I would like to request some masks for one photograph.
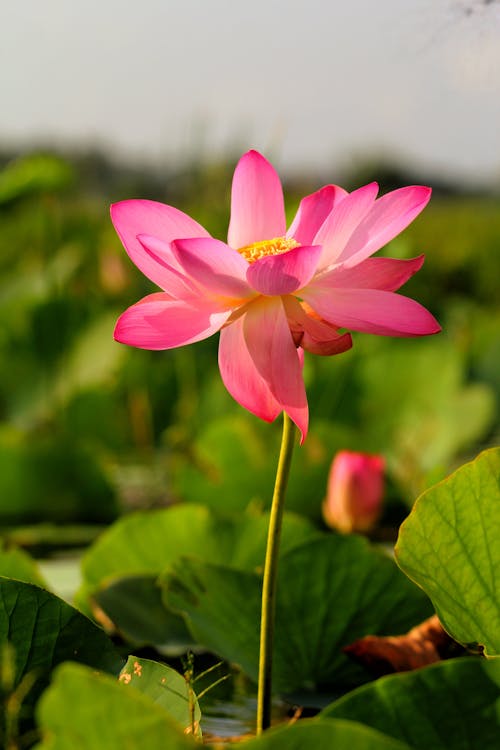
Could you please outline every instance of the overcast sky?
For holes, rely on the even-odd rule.
[[[122,0],[26,0],[16,3],[0,1],[0,146],[40,139],[62,144],[95,142],[114,152],[156,159],[190,154],[195,147],[206,154],[255,147],[271,156],[280,169],[318,168],[327,161],[349,166],[353,159],[379,153],[395,154],[423,168],[451,172],[456,178],[500,179],[500,0],[277,0],[142,0],[128,3]]]

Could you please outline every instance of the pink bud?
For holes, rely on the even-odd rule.
[[[323,516],[326,523],[331,527],[346,533],[357,531],[363,532],[372,528],[381,513],[384,484],[384,472],[385,462],[383,457],[379,455],[372,455],[344,450],[337,453],[332,463],[329,474],[327,496],[323,504]]]

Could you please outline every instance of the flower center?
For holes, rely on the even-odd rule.
[[[238,249],[238,251],[245,259],[248,263],[252,263],[264,257],[271,255],[276,255],[284,253],[299,246],[298,242],[292,238],[279,237],[269,240],[260,241]]]

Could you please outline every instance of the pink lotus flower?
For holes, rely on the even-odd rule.
[[[367,531],[373,527],[381,512],[384,487],[384,472],[385,462],[383,457],[379,455],[372,455],[344,450],[337,453],[332,463],[329,475],[327,496],[323,504],[323,518],[328,525],[345,533],[356,531]]]
[[[300,429],[304,441],[308,425],[308,406],[302,374],[303,350],[324,356],[339,353],[352,347],[350,333],[339,333],[339,328],[392,336],[417,336],[436,333],[441,329],[432,315],[415,301],[393,293],[423,264],[423,256],[408,260],[369,257],[404,229],[428,203],[431,189],[413,186],[391,192],[376,200],[377,188],[375,182],[350,193],[332,184],[303,199],[287,232],[282,187],[274,167],[254,150],[241,157],[233,177],[230,225],[227,244],[211,237],[195,220],[171,206],[147,200],[127,200],[111,206],[112,221],[133,263],[163,291],[151,294],[124,312],[117,322],[114,339],[125,344],[148,349],[168,349],[199,341],[220,331],[219,366],[223,382],[236,401],[263,420],[272,421],[284,410]]]

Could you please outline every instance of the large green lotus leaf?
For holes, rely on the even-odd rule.
[[[281,559],[277,594],[274,675],[275,688],[280,691],[360,680],[367,676],[341,652],[342,647],[367,634],[389,635],[404,632],[431,613],[430,601],[402,575],[392,560],[360,537],[331,535],[307,542],[284,555]],[[197,640],[226,659],[239,664],[252,679],[257,679],[261,586],[261,577],[256,574],[184,558],[165,579],[167,602],[187,616],[187,622]]]
[[[10,643],[14,651],[16,667],[14,683],[17,684],[24,675],[36,669],[39,674],[49,671],[61,661],[68,660],[78,661],[112,673],[118,673],[122,665],[121,659],[115,650],[111,642],[102,630],[77,610],[53,594],[32,584],[0,577],[0,640]]]
[[[182,617],[171,612],[164,604],[162,598],[162,590],[157,581],[157,576],[131,576],[109,580],[93,593],[92,598],[119,630],[124,637],[138,645],[155,645],[165,653],[179,655],[195,645]]]
[[[83,576],[87,586],[94,587],[109,577],[142,574],[157,575],[182,555],[198,556],[207,561],[230,564],[235,567],[246,569],[263,565],[268,521],[268,515],[234,517],[217,516],[204,506],[185,504],[159,510],[135,513],[120,519],[103,534],[86,553],[82,563]],[[283,538],[283,549],[288,549],[317,533],[312,525],[305,520],[288,514],[284,519]]]
[[[205,507],[188,504],[131,515],[120,520],[104,533],[88,552],[83,561],[84,586],[80,593],[79,601],[94,600],[121,632],[135,643],[158,645],[172,653],[193,642],[183,620],[164,606],[156,581],[158,575],[183,555],[196,556],[208,561],[227,563],[236,568],[254,569],[262,566],[267,535],[268,517],[264,515],[234,518],[217,516]],[[283,538],[284,550],[290,549],[307,539],[319,535],[308,521],[288,514],[284,519]]]
[[[82,665],[64,664],[56,671],[53,683],[43,695],[37,710],[37,717],[42,733],[43,741],[36,746],[36,750],[125,750],[191,750],[198,746],[192,739],[187,737],[164,709],[153,701],[149,696],[106,675],[98,674]]]
[[[256,573],[211,564],[185,558],[166,574],[164,581],[166,605],[181,612],[184,616],[195,641],[223,658],[240,666],[253,680],[257,681],[258,640],[260,617],[261,585],[262,578]]]
[[[32,726],[31,707],[46,684],[52,669],[61,662],[69,660],[81,662],[98,669],[117,674],[124,663],[103,631],[79,612],[56,596],[32,584],[0,577],[0,643],[9,645],[8,655],[12,665],[9,671],[11,675],[4,688],[8,693],[21,684],[30,687],[27,700],[22,709],[21,731],[28,731]],[[0,723],[4,715],[0,713]]]
[[[0,539],[0,576],[30,583],[43,587],[45,586],[45,582],[34,560],[24,551],[15,547],[5,547]]]
[[[287,727],[281,727],[267,731],[262,735],[245,743],[245,749],[254,750],[313,750],[409,750],[407,745],[366,726],[354,722],[339,720],[325,720],[304,720]]]
[[[200,746],[182,734],[164,709],[152,701],[150,697],[79,665],[65,664],[58,668],[54,681],[41,700],[37,711],[43,739],[35,750],[127,750],[188,750]],[[285,747],[289,750],[330,750],[334,748],[356,750],[409,750],[407,745],[366,726],[349,721],[324,719],[320,721],[312,720],[270,730],[247,743],[251,750],[277,750]],[[240,747],[240,742],[229,746]]]
[[[500,661],[477,658],[461,658],[447,661],[411,672],[394,675],[379,679],[348,694],[322,711],[322,717],[358,721],[404,742],[416,750],[498,750],[500,737]]]
[[[233,521],[233,539],[230,559],[220,554],[212,561],[227,564],[239,569],[259,571],[263,569],[269,524],[269,514],[265,513],[261,515],[244,517],[238,514]],[[285,554],[308,540],[321,538],[323,534],[308,520],[293,513],[284,513],[281,540],[281,554]],[[195,555],[201,557],[199,550]]]
[[[463,466],[448,478],[425,492],[417,501],[413,510],[401,527],[396,549],[397,561],[404,572],[427,592],[431,598],[443,625],[456,640],[465,644],[477,643],[483,645],[488,655],[500,655],[500,448],[484,451],[473,461]]]
[[[185,677],[173,669],[161,663],[146,659],[138,658],[132,655],[128,659],[120,674],[119,680],[141,692],[165,710],[188,734],[194,730],[195,734],[200,735],[200,726],[201,712],[194,691],[190,690]]]

